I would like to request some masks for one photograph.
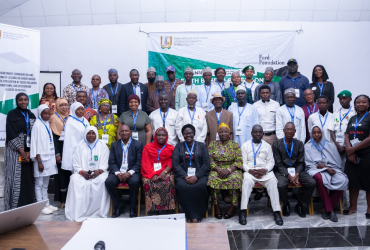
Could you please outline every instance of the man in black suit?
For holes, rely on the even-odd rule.
[[[111,144],[111,147],[109,159],[109,169],[110,173],[105,182],[105,185],[113,201],[113,205],[114,211],[112,217],[119,217],[122,212],[124,207],[118,194],[117,185],[120,183],[126,183],[129,185],[130,197],[130,217],[137,217],[136,207],[141,178],[140,168],[143,145],[140,141],[131,138],[131,133],[130,129],[127,125],[123,124],[120,129],[120,135],[121,139]]]
[[[120,113],[119,116],[125,111],[129,111],[129,106],[127,101],[129,96],[132,94],[135,94],[139,96],[140,100],[139,110],[146,112],[146,106],[148,95],[148,87],[144,84],[139,82],[139,73],[136,69],[132,69],[130,72],[130,77],[131,81],[123,85],[121,92],[119,96]]]

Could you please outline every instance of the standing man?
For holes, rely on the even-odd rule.
[[[148,92],[150,93],[152,91],[156,89],[156,83],[155,85],[156,75],[156,71],[154,67],[150,67],[147,71],[147,76],[148,82],[144,84],[148,87]]]
[[[132,94],[134,94],[138,96],[140,100],[138,109],[143,111],[146,112],[146,104],[148,96],[148,87],[145,85],[139,82],[139,73],[136,69],[132,69],[129,74],[131,81],[123,85],[122,90],[119,97],[120,103],[120,112],[122,113],[129,110],[128,101],[127,103],[128,97]],[[117,115],[120,116],[121,114]]]
[[[207,147],[212,141],[219,140],[219,137],[217,132],[218,126],[222,123],[223,123],[227,124],[230,128],[230,139],[234,138],[233,137],[233,115],[232,113],[228,111],[223,109],[223,104],[225,100],[225,96],[224,98],[220,93],[215,93],[211,99],[210,100],[214,108],[213,110],[206,113],[206,117],[207,127],[208,128],[207,133],[206,143]]]
[[[116,115],[121,114],[120,110],[119,99],[119,95],[120,95],[123,84],[119,83],[118,80],[119,76],[118,75],[118,71],[115,69],[111,69],[108,71],[108,75],[110,83],[105,85],[103,88],[107,91],[109,98],[109,99],[112,103],[111,112]]]
[[[255,90],[261,92],[258,94],[262,99],[258,101],[253,104],[256,109],[258,113],[259,124],[263,127],[264,134],[262,139],[271,145],[277,140],[276,133],[276,112],[280,107],[279,103],[271,99],[270,100],[271,94],[271,88],[267,85],[263,85]]]
[[[273,76],[274,78],[274,71],[272,67],[268,67],[265,69],[264,78],[264,83],[262,84],[257,85],[257,86],[254,93],[254,102],[255,102],[261,99],[259,91],[259,88],[264,85],[269,86],[271,90],[271,94],[270,99],[271,99],[277,102],[281,105],[283,104],[282,92],[281,94],[281,92],[279,83],[275,82],[272,82]]]
[[[181,80],[176,78],[176,76],[175,67],[171,65],[169,66],[167,66],[166,71],[168,78],[169,79],[165,81],[165,86],[164,84],[165,89],[173,93],[173,97],[175,100],[175,96],[177,88],[179,85],[183,84],[183,80],[182,82]]]
[[[207,125],[205,117],[207,113],[201,108],[196,106],[197,98],[197,94],[196,90],[189,90],[186,100],[187,102],[187,106],[182,108],[178,111],[178,114],[175,127],[177,132],[177,135],[181,142],[183,142],[184,138],[181,131],[183,126],[189,124],[193,125],[195,128],[195,135],[194,140],[200,142],[205,143],[207,132]]]
[[[306,102],[306,103],[303,107],[302,105],[302,110],[303,110],[305,115],[306,133],[306,138],[305,142],[306,142],[310,139],[309,130],[312,128],[308,128],[308,119],[310,115],[318,111],[318,106],[314,100],[315,96],[314,92],[310,89],[306,89],[304,92],[304,98]]]
[[[87,91],[88,101],[87,105],[96,111],[98,111],[99,107],[99,104],[98,104],[101,99],[107,99],[109,98],[108,94],[105,89],[101,88],[100,87],[101,81],[101,77],[98,75],[93,75],[92,79],[91,80],[92,88]]]
[[[311,131],[312,126],[316,125],[319,126],[324,135],[328,141],[333,142],[332,138],[331,137],[331,130],[333,126],[332,124],[333,122],[333,114],[328,111],[329,103],[329,98],[323,95],[317,98],[317,104],[320,110],[311,115],[310,116],[308,120],[308,127]]]
[[[247,65],[249,66],[244,67],[242,71],[246,77],[244,82],[241,84],[246,88],[248,96],[249,94],[252,101],[254,101],[254,96],[255,90],[257,87],[258,83],[255,83],[253,80],[253,76],[255,72],[254,69],[255,68],[251,65]],[[250,103],[253,104],[253,103],[254,102]]]
[[[287,122],[292,122],[295,124],[296,132],[294,138],[298,139],[303,143],[305,143],[306,136],[305,125],[304,114],[303,110],[299,106],[295,105],[296,99],[296,92],[294,88],[289,88],[284,91],[285,104],[278,109],[276,115],[276,134],[278,139],[284,138],[284,134],[283,130]]]
[[[82,76],[83,78],[81,71],[77,69],[76,69],[72,71],[71,79],[72,77],[73,81],[73,82],[65,87],[63,90],[63,97],[67,100],[69,105],[73,104],[76,100],[76,96],[78,91],[85,91],[85,93],[88,89],[88,87],[87,86],[82,84],[81,82]]]
[[[160,108],[159,99],[160,94],[167,94],[169,98],[169,107],[173,109],[175,108],[175,104],[174,99],[172,93],[168,90],[164,89],[164,77],[160,75],[156,77],[156,83],[155,81],[156,89],[152,90],[149,94],[146,106],[147,106],[147,113],[150,114],[151,112]],[[154,130],[153,133],[155,132]]]
[[[205,112],[206,112],[210,111],[214,109],[214,107],[211,101],[212,96],[216,93],[221,93],[221,91],[220,87],[216,84],[212,83],[212,70],[210,67],[206,67],[203,71],[203,78],[205,82],[203,85],[201,85],[197,86],[198,98],[197,105],[198,107],[202,107]]]
[[[178,140],[175,126],[178,113],[177,111],[169,107],[170,99],[174,98],[173,97],[172,93],[169,92],[165,93],[160,93],[159,96],[159,108],[152,112],[149,116],[151,122],[153,134],[154,137],[155,132],[158,128],[162,127],[166,128],[166,129],[168,133],[168,139],[167,143],[174,146],[178,143]],[[157,84],[158,82],[158,78],[156,82]]]
[[[188,106],[187,105],[187,100],[186,102],[188,92],[191,90],[196,90],[196,86],[194,85],[192,81],[193,77],[193,69],[189,67],[186,67],[185,70],[184,75],[186,82],[185,80],[185,84],[181,84],[176,90],[175,101],[175,107],[178,112],[181,108]]]
[[[280,84],[280,88],[282,93],[284,92],[285,94],[285,90],[289,88],[293,88],[296,94],[296,100],[295,104],[300,107],[302,107],[305,103],[303,93],[305,90],[310,88],[309,81],[307,77],[303,75],[301,75],[298,71],[298,67],[297,60],[293,58],[292,58],[287,61],[288,66],[288,70],[289,72],[286,76],[282,77],[279,83]]]
[[[78,91],[76,97],[76,101],[81,103],[84,107],[84,117],[89,121],[93,116],[97,115],[97,111],[87,106],[87,98],[88,100],[87,93],[84,91]]]
[[[236,90],[237,103],[232,103],[228,110],[229,112],[233,113],[233,129],[234,139],[241,147],[246,141],[250,140],[252,128],[254,125],[259,123],[258,114],[257,109],[252,105],[247,103],[246,95],[247,96],[245,86],[239,85]]]

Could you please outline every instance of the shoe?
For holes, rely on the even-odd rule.
[[[65,203],[61,202],[60,204],[60,208],[63,210],[65,210]]]
[[[215,218],[220,219],[222,219],[222,213],[218,214],[215,214]]]
[[[54,212],[58,211],[59,209],[56,207],[51,205],[50,204],[47,208],[53,211]]]
[[[43,214],[48,215],[53,213],[53,211],[46,207],[44,207],[42,211]]]
[[[283,224],[283,220],[281,216],[280,211],[275,211],[274,214],[274,219],[277,225],[282,226]]]
[[[370,219],[370,213],[366,213],[366,215],[365,213],[366,219]]]
[[[283,208],[283,212],[282,210],[283,216],[287,217],[290,216],[290,204],[288,201],[287,204],[282,206]]]
[[[124,211],[124,206],[122,202],[121,202],[115,210],[112,215],[112,218],[116,218],[120,216]]]
[[[130,218],[134,218],[137,217],[136,209],[130,209]]]
[[[295,207],[295,210],[298,215],[302,218],[306,218],[306,213],[304,208],[303,205],[298,205],[298,203]]]
[[[343,215],[350,215],[355,213],[358,211],[354,211],[350,213],[350,210],[348,209],[344,210],[343,211]]]
[[[224,219],[228,219],[232,218],[234,214],[230,215],[226,212],[225,211],[224,218]]]
[[[330,220],[333,222],[338,222],[338,219],[335,213],[333,212],[330,216]]]
[[[260,200],[263,196],[263,193],[261,192],[257,192],[254,197],[255,202],[256,201]]]
[[[322,217],[324,220],[328,220],[329,218],[329,216],[326,211],[323,211],[322,213]]]
[[[246,214],[246,210],[240,210],[239,217],[239,223],[242,225],[246,225],[247,223]]]

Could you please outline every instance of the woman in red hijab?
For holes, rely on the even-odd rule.
[[[166,129],[161,127],[156,130],[154,137],[154,142],[147,144],[144,148],[142,153],[141,170],[144,191],[146,198],[146,211],[153,212],[150,214],[160,214],[164,211],[173,210],[175,209],[175,184],[172,166],[172,154],[174,149],[173,145],[167,144],[168,137],[168,133]]]

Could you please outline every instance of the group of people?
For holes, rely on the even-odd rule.
[[[236,208],[240,207],[239,224],[247,224],[246,213],[252,192],[257,182],[266,188],[270,199],[276,225],[283,225],[281,214],[288,217],[291,212],[288,196],[288,187],[300,187],[302,191],[294,211],[301,217],[306,217],[306,209],[316,189],[323,203],[321,214],[323,219],[338,220],[334,208],[342,197],[350,200],[350,205],[344,214],[356,213],[359,190],[366,190],[368,203],[366,218],[370,219],[370,187],[367,180],[370,157],[370,119],[368,115],[370,100],[366,95],[357,96],[351,106],[352,93],[345,89],[337,95],[341,107],[333,113],[334,88],[324,67],[320,65],[314,66],[311,85],[307,78],[299,73],[297,61],[292,58],[287,61],[289,73],[278,82],[272,82],[274,71],[271,67],[266,68],[262,85],[253,81],[254,68],[251,64],[244,68],[245,82],[237,71],[231,75],[231,83],[225,80],[226,70],[218,67],[214,72],[207,66],[203,71],[204,85],[193,85],[193,68],[187,67],[184,71],[184,82],[176,78],[175,66],[167,66],[167,81],[151,66],[147,72],[148,84],[139,83],[139,71],[130,70],[130,82],[125,84],[118,83],[118,71],[110,68],[108,75],[110,83],[100,89],[101,77],[95,74],[91,79],[92,89],[81,83],[82,75],[79,70],[74,70],[71,75],[73,82],[63,89],[63,97],[58,98],[53,83],[45,84],[36,117],[27,107],[29,100],[25,93],[19,93],[16,97],[17,107],[8,113],[6,124],[6,141],[5,160],[6,168],[5,205],[6,210],[29,204],[36,201],[48,200],[42,213],[50,214],[59,209],[49,203],[47,191],[50,176],[54,175],[55,189],[54,200],[59,201],[68,219],[80,222],[89,217],[107,217],[111,198],[113,206],[113,217],[119,217],[125,208],[117,186],[128,186],[130,199],[130,217],[137,217],[136,208],[140,186],[145,194],[145,209],[152,214],[174,212],[177,200],[189,222],[200,222],[207,210],[209,199],[215,207],[215,218],[228,219],[234,215]],[[219,203],[220,195],[231,204],[227,211],[222,212]],[[255,201],[261,198],[263,189],[256,189]],[[349,186],[349,197],[345,197],[345,191]],[[216,79],[212,81],[213,72]]]

